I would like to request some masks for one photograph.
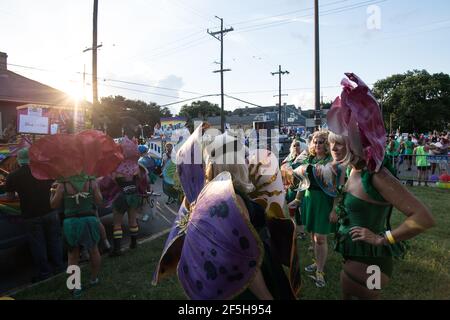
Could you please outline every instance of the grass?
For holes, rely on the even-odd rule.
[[[450,299],[450,191],[436,188],[415,187],[410,190],[430,208],[437,222],[434,228],[409,241],[409,248],[406,258],[394,262],[394,273],[389,285],[383,292],[382,299]],[[82,299],[160,299],[164,300],[181,299],[187,299],[175,276],[165,279],[156,287],[151,286],[151,278],[165,241],[165,236],[154,241],[143,244],[135,251],[127,251],[125,255],[115,258],[104,258],[102,262],[101,283],[97,286],[84,291]],[[316,288],[312,280],[302,270],[302,279],[303,283],[300,299],[340,299],[340,292],[339,275],[341,268],[341,256],[332,251],[330,246],[329,257],[326,270],[327,287],[320,289]],[[21,291],[12,296],[17,299],[72,299],[65,285],[67,275],[63,274],[49,281]],[[307,250],[309,240],[299,242],[299,253],[301,261],[301,270],[312,261],[311,253]],[[405,217],[394,209],[392,220],[392,226],[398,225]],[[89,274],[88,269],[86,265],[82,269],[82,274]],[[82,282],[87,282],[89,277],[85,276]]]

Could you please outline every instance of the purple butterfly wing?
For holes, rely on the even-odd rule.
[[[192,299],[230,299],[244,291],[249,285],[262,261],[263,255],[263,247],[260,239],[250,222],[245,216],[245,209],[238,206],[232,183],[231,176],[228,172],[224,172],[219,175],[204,188],[199,196],[191,214],[178,267],[178,275],[181,283],[187,295]]]

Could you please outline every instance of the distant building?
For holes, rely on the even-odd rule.
[[[269,106],[265,107],[248,107],[235,109],[230,116],[225,116],[225,123],[234,129],[238,128],[247,129],[252,128],[253,122],[256,121],[274,121],[276,127],[278,127],[278,123],[279,111],[278,106]],[[305,127],[306,123],[306,118],[301,113],[300,109],[295,107],[295,105],[290,105],[284,104],[281,109],[281,120],[282,126]],[[220,116],[208,117],[207,121],[214,127],[220,128]],[[203,121],[199,118],[194,119],[194,121]]]
[[[4,129],[10,124],[16,126],[17,122],[17,107],[22,105],[29,104],[46,105],[50,106],[73,107],[73,101],[69,95],[61,91],[36,81],[30,79],[8,70],[7,65],[7,54],[0,51],[0,134],[2,134]]]

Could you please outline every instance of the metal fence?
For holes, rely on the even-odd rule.
[[[418,181],[418,172],[416,164],[416,159],[419,157],[426,157],[428,166],[427,167],[426,175],[427,177],[427,182],[438,182],[437,178],[444,174],[449,174],[449,169],[450,155],[401,155],[397,156],[387,156],[391,162],[397,173],[397,177],[402,181],[413,182]]]

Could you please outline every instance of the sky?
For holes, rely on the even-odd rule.
[[[224,68],[232,70],[224,74],[224,93],[247,102],[225,98],[225,109],[230,110],[252,104],[268,106],[278,102],[278,76],[271,75],[280,65],[283,71],[290,71],[282,79],[282,103],[294,104],[307,110],[314,107],[314,47],[313,0],[109,0],[99,0],[98,17],[98,43],[103,45],[98,51],[98,89],[100,97],[118,95],[164,105],[192,98],[220,93],[220,74],[212,72],[220,68],[220,42],[206,32],[220,30],[220,21],[216,16],[223,18],[225,27],[235,29],[224,36]],[[441,72],[450,73],[450,0],[319,0],[320,24],[320,66],[321,94],[326,103],[340,94],[340,82],[346,72],[354,72],[369,85],[390,75],[416,69],[425,69],[431,73]],[[8,53],[8,69],[76,96],[92,100],[91,74],[92,70],[92,52],[83,50],[92,46],[92,22],[93,0],[0,0],[0,51]],[[220,105],[220,96],[199,98]],[[184,103],[167,106],[175,115]],[[83,82],[83,69],[87,75]]]

